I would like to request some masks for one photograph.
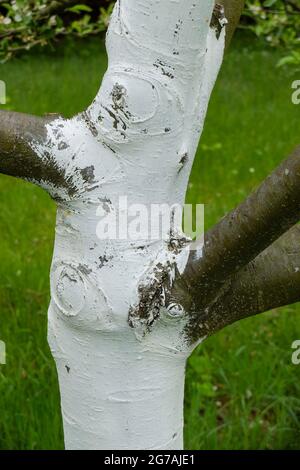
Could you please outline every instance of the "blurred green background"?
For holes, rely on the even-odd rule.
[[[31,185],[5,176],[0,176],[0,340],[5,341],[7,349],[7,364],[0,367],[0,449],[62,449],[63,441],[56,370],[46,341],[47,309],[49,298],[49,273],[54,235],[55,205],[43,191]],[[227,328],[205,342],[190,358],[187,373],[185,416],[185,441],[187,449],[300,449],[300,367],[291,364],[292,342],[300,338],[299,305],[294,305],[249,319]],[[242,200],[299,142],[300,106],[291,104],[292,81],[300,78],[296,68],[277,68],[278,61],[282,58],[282,50],[267,47],[264,43],[241,31],[237,36],[227,56],[210,104],[204,132],[200,143],[187,194],[187,202],[206,204],[206,229]],[[67,42],[54,52],[36,50],[28,54],[18,55],[0,67],[0,79],[7,83],[8,103],[0,108],[42,115],[48,112],[58,112],[70,116],[86,107],[97,93],[107,61],[103,40],[98,38]]]

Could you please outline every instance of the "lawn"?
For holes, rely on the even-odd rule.
[[[1,175],[0,180],[0,339],[7,343],[7,364],[0,367],[0,449],[62,449],[63,441],[56,373],[46,340],[47,306],[49,299],[49,272],[54,233],[55,205],[43,191],[28,184]],[[185,415],[185,440],[187,449],[300,449],[300,367],[291,364],[291,343],[300,337],[300,304],[249,319],[227,328],[205,342],[190,358],[187,374]],[[210,226],[238,203],[287,155],[300,140],[300,107],[291,103],[291,83],[296,77],[289,71],[275,68],[280,52],[268,50],[248,39],[238,38],[227,56],[211,101],[205,128],[190,181],[187,202],[206,204],[206,227]],[[1,108],[37,114],[56,112],[69,116],[85,108],[94,97],[106,67],[106,56],[102,41],[95,40],[63,48],[55,53],[37,53],[19,58],[0,66],[0,79],[6,81],[9,103]]]

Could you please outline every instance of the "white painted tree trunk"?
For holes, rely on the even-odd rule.
[[[100,335],[96,333],[68,330],[63,333],[64,353],[60,349],[56,359],[60,383],[66,447],[70,449],[181,449],[183,444],[183,406],[185,354],[176,354],[166,350],[161,346],[148,348],[138,341],[133,333],[129,331],[127,335],[117,333]]]
[[[52,159],[59,170],[63,172],[68,185],[44,185],[58,202],[56,240],[51,275],[51,304],[49,310],[49,342],[57,365],[61,394],[66,447],[70,449],[180,449],[183,445],[183,398],[185,363],[192,349],[184,339],[185,314],[179,308],[166,304],[161,307],[159,313],[149,311],[147,318],[139,318],[140,288],[151,286],[162,269],[168,270],[171,284],[176,269],[182,272],[187,261],[188,249],[172,250],[170,246],[170,226],[160,241],[99,239],[99,211],[105,211],[109,217],[120,215],[119,196],[127,196],[128,205],[141,204],[148,209],[153,204],[183,205],[188,181],[205,116],[209,97],[222,61],[225,31],[218,37],[210,25],[214,4],[214,0],[119,0],[115,7],[107,38],[109,66],[98,95],[87,111],[69,120],[59,118],[48,125],[48,147],[34,145],[42,158]],[[172,228],[173,237],[180,239],[180,226]]]

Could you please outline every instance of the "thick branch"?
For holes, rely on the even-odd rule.
[[[231,278],[226,284],[215,301],[202,314],[198,315],[190,333],[199,337],[210,335],[234,322],[269,310],[300,301],[300,226],[296,225],[255,259]]]
[[[55,0],[51,2],[50,3],[47,7],[42,10],[41,11],[40,17],[50,17],[51,15],[60,13],[63,10],[65,10],[70,7],[77,3],[77,0]],[[84,1],[81,3],[84,4],[88,2]]]
[[[243,203],[225,217],[205,235],[204,249],[201,257],[197,256],[197,252],[192,252],[184,275],[194,294],[201,297],[201,306],[207,305],[212,300],[226,279],[251,261],[300,220],[300,146],[296,151],[275,170]]]
[[[184,274],[178,278],[174,286],[172,295],[177,301],[182,303],[190,314],[188,334],[192,343],[200,337],[206,336],[241,318],[259,313],[266,310],[300,300],[299,278],[300,256],[299,244],[300,238],[298,227],[289,232],[286,236],[274,243],[300,220],[300,146],[294,153],[286,160],[239,206],[225,217],[205,235],[204,246],[201,257],[196,251],[192,251]]]
[[[45,143],[47,137],[46,124],[52,121],[53,117],[42,118],[20,113],[0,111],[0,173],[25,179],[43,185],[47,182],[64,187],[65,185],[64,175],[49,153],[45,151],[43,155],[39,155],[33,149],[33,145]]]

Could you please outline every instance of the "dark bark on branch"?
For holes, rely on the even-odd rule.
[[[192,252],[184,275],[180,278],[174,288],[174,295],[183,298],[183,292],[188,293],[190,299],[188,308],[191,313],[191,328],[190,335],[198,334],[194,328],[193,323],[198,321],[196,316],[202,317],[211,312],[211,307],[222,294],[225,289],[228,295],[227,282],[239,271],[235,281],[237,283],[242,268],[248,265],[251,273],[251,267],[249,263],[298,222],[300,218],[300,149],[299,146],[294,153],[286,160],[239,206],[225,217],[205,235],[205,239],[202,257],[197,257],[197,252]],[[235,298],[230,299],[227,294],[227,303],[232,307],[236,302]],[[294,297],[287,293],[287,303],[295,302]],[[279,248],[276,252],[276,259],[278,259],[278,252],[285,256]],[[287,260],[282,259],[282,265],[286,264]],[[251,301],[248,306],[251,310]]]
[[[43,185],[44,182],[55,184],[59,184],[64,188],[65,182],[61,171],[51,157],[50,153],[44,152],[44,155],[39,155],[32,149],[32,143],[38,144],[45,143],[47,135],[45,125],[53,120],[53,116],[46,117],[42,118],[20,113],[0,111],[0,173],[12,176],[17,177]]]
[[[300,226],[296,225],[256,258],[227,281],[214,301],[201,313],[195,316],[192,328],[192,336],[197,338],[211,335],[225,327],[244,318],[300,301]]]
[[[216,3],[218,3],[224,6],[225,11],[225,15],[228,21],[228,24],[226,28],[226,47],[228,47],[230,43],[235,30],[239,22],[244,6],[245,0],[220,0]]]
[[[234,210],[228,214],[215,226],[206,233],[203,256],[198,260],[195,252],[192,252],[185,275],[189,280],[192,286],[200,285],[203,291],[213,290],[228,277],[252,260],[283,234],[299,221],[300,217],[300,147],[298,147],[292,155],[286,160],[272,173],[265,180],[245,201]]]

